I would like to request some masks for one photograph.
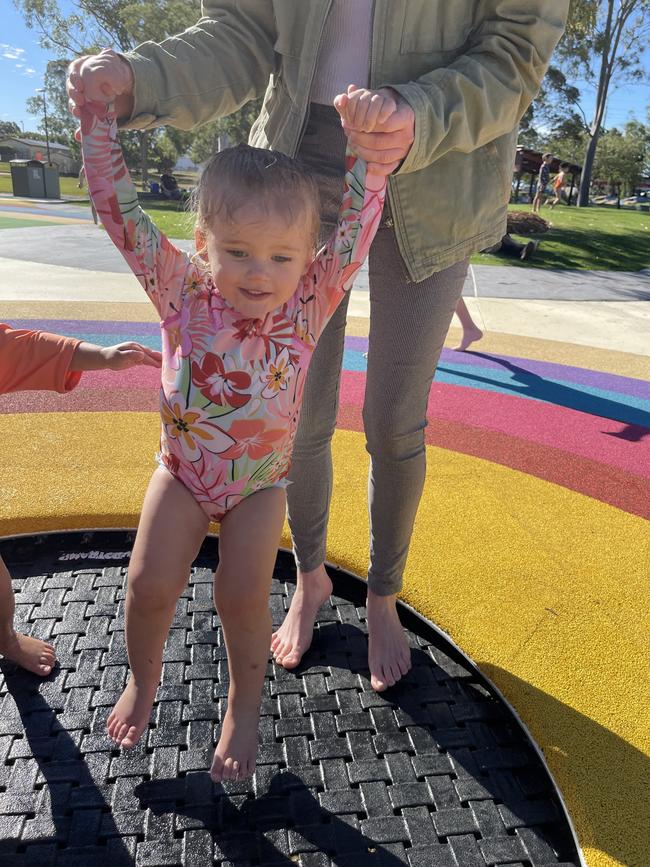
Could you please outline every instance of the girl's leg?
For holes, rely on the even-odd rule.
[[[371,309],[368,366],[363,414],[367,445],[371,458],[369,493],[371,540],[368,601],[369,664],[373,689],[382,690],[396,682],[410,667],[410,652],[396,612],[396,597],[400,590],[415,517],[423,489],[426,465],[424,434],[427,423],[427,405],[431,384],[449,325],[466,277],[468,262],[463,261],[418,283],[410,283],[405,279],[393,232],[380,230],[369,259]]]
[[[292,484],[287,488],[288,514],[297,564],[297,584],[287,616],[272,638],[271,650],[276,661],[287,669],[295,668],[311,643],[316,612],[332,592],[332,585],[324,567],[327,526],[333,478],[331,444],[337,417],[340,375],[343,356],[348,297],[342,302],[322,334],[315,350],[306,381],[300,420],[294,446],[290,477]]]
[[[16,632],[13,624],[15,609],[15,603],[10,575],[2,558],[0,556],[0,655],[35,674],[46,676],[51,672],[56,660],[54,648],[50,645],[38,639]]]
[[[473,342],[480,340],[483,336],[483,332],[474,322],[462,296],[458,300],[456,307],[455,312],[461,324],[463,333],[460,344],[454,348],[458,351],[466,351]]]
[[[254,773],[258,744],[259,713],[262,689],[268,660],[271,635],[271,617],[269,609],[270,586],[286,509],[286,498],[283,488],[270,488],[253,494],[243,500],[225,516],[220,526],[219,549],[219,564],[215,574],[214,587],[215,604],[222,624],[228,656],[229,676],[228,706],[223,722],[210,773],[215,783],[225,779],[242,779]]]
[[[165,470],[156,469],[147,490],[129,567],[126,603],[126,642],[132,677],[107,720],[108,735],[121,747],[130,748],[136,744],[148,723],[161,672],[163,647],[175,612],[177,600],[187,584],[191,564],[196,557],[208,529],[208,518],[189,491]]]

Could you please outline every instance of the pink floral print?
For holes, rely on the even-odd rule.
[[[385,193],[385,179],[367,174],[364,161],[347,154],[345,186],[338,226],[330,242],[319,252],[290,300],[261,320],[242,317],[220,294],[207,269],[170,243],[140,207],[120,149],[114,113],[101,104],[88,104],[81,113],[82,149],[88,184],[99,217],[156,308],[161,319],[163,362],[161,382],[161,459],[168,471],[183,483],[212,520],[218,520],[245,497],[258,490],[275,485],[288,474],[307,371],[319,335],[353,281],[368,252],[380,220]]]

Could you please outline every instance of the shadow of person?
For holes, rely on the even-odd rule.
[[[650,850],[650,800],[648,796],[648,781],[650,777],[650,757],[613,732],[545,692],[520,679],[505,669],[490,663],[480,662],[481,671],[520,709],[525,705],[529,716],[534,718],[539,740],[543,740],[545,756],[573,819],[582,848],[606,854],[614,861],[627,867],[646,867]],[[587,851],[587,862],[592,862]]]
[[[134,790],[142,809],[150,810],[156,817],[171,813],[186,818],[180,821],[180,826],[199,827],[209,834],[214,845],[213,857],[233,863],[250,862],[262,865],[295,865],[297,853],[320,852],[336,856],[356,856],[362,859],[372,853],[372,863],[382,867],[403,867],[404,861],[390,851],[390,844],[384,845],[361,831],[353,807],[363,812],[355,803],[347,815],[336,815],[319,803],[319,799],[332,802],[325,793],[317,796],[296,774],[289,771],[275,772],[265,792],[255,798],[236,794],[246,785],[226,783],[228,790],[212,783],[207,773],[192,773],[181,779],[163,779],[139,783]]]
[[[16,845],[39,848],[48,843],[64,848],[71,864],[76,855],[88,864],[106,858],[114,865],[132,864],[132,858],[120,837],[103,792],[111,757],[110,749],[83,757],[78,745],[84,732],[77,722],[72,732],[63,727],[68,714],[89,719],[88,709],[66,707],[66,696],[55,681],[64,674],[58,664],[48,678],[42,679],[2,659],[0,666],[7,692],[3,700],[0,721],[0,735],[15,735],[8,757],[13,763],[6,785],[4,800],[16,797],[15,808],[9,807],[9,813],[16,816]],[[6,851],[15,841],[3,839],[0,852]]]
[[[639,442],[641,441],[650,435],[650,429],[644,428],[637,425],[626,424],[620,431],[604,431],[606,435],[621,439],[630,442]]]
[[[438,371],[458,378],[509,391],[523,397],[530,398],[603,418],[621,422],[645,429],[650,429],[650,413],[625,402],[625,395],[621,395],[621,401],[612,400],[589,392],[547,379],[503,357],[469,350],[466,354],[472,356],[485,359],[495,363],[512,373],[512,380],[508,382],[496,377],[491,378],[487,370],[473,371],[454,369],[439,365]]]

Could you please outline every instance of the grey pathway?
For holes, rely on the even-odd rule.
[[[585,271],[572,270],[552,271],[531,267],[486,266],[473,266],[465,286],[464,295],[486,298],[508,298],[567,301],[650,301],[650,270],[637,272]],[[88,218],[88,224],[66,224],[5,229],[0,232],[0,258],[113,273],[128,273],[129,269],[104,232],[96,228]],[[368,289],[367,270],[365,266],[354,288],[364,291]],[[174,242],[184,250],[193,250],[193,242],[180,240]],[[74,217],[79,212],[88,217],[88,210],[76,207]],[[63,215],[60,210],[53,213]]]

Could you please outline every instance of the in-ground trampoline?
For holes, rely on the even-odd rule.
[[[132,531],[92,531],[15,537],[3,540],[0,549],[15,579],[18,627],[55,643],[60,664],[45,681],[4,662],[0,664],[0,865],[93,865],[266,867],[297,864],[303,867],[498,867],[567,867],[582,864],[564,810],[551,779],[523,728],[489,683],[443,634],[404,605],[400,608],[412,648],[413,670],[393,689],[377,695],[368,684],[364,581],[333,568],[334,596],[321,609],[312,648],[294,673],[269,663],[262,706],[260,751],[255,776],[249,781],[214,785],[207,773],[229,687],[226,654],[212,599],[212,571],[218,556],[218,539],[207,538],[179,604],[165,651],[162,680],[148,730],[134,751],[120,752],[105,734],[105,719],[127,680],[127,661],[124,640],[124,588]],[[291,555],[279,551],[270,602],[276,624],[288,607],[295,574]]]

